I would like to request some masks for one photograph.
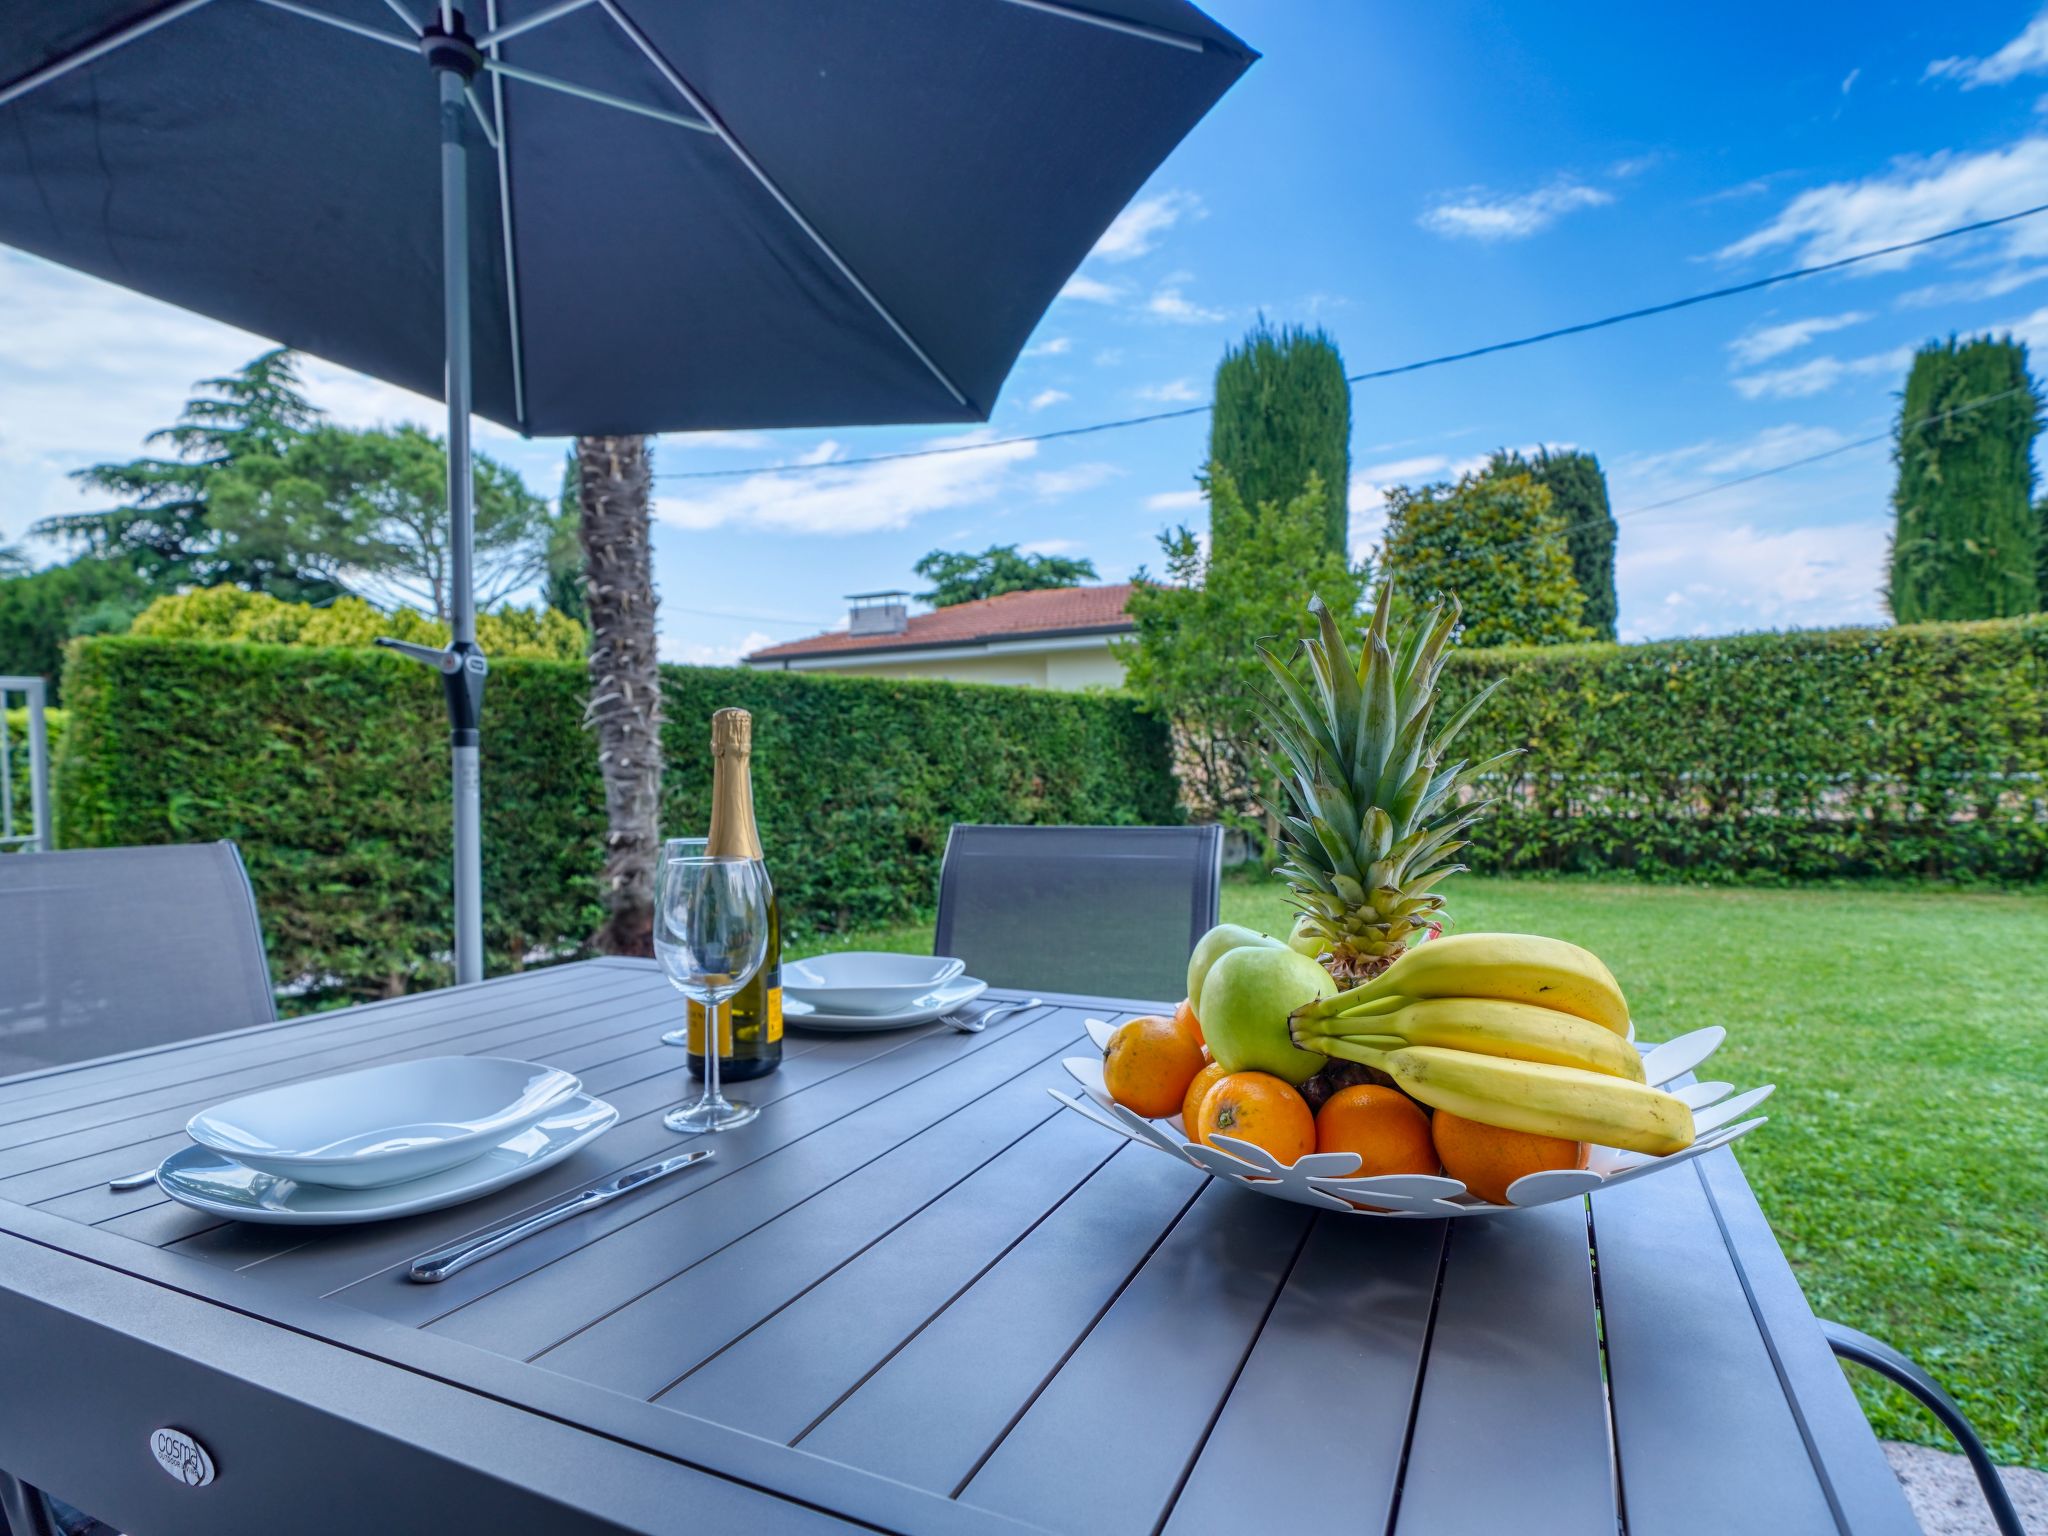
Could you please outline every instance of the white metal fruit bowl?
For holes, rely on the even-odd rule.
[[[1729,1082],[1699,1081],[1671,1091],[1693,1109],[1697,1138],[1689,1149],[1657,1157],[1594,1145],[1586,1169],[1545,1171],[1524,1176],[1507,1189],[1510,1205],[1494,1205],[1470,1194],[1461,1181],[1438,1175],[1352,1176],[1362,1161],[1351,1152],[1313,1153],[1284,1166],[1256,1145],[1219,1135],[1217,1147],[1190,1145],[1177,1118],[1150,1121],[1115,1103],[1106,1091],[1099,1057],[1067,1057],[1062,1064],[1083,1088],[1084,1097],[1050,1089],[1059,1102],[1128,1139],[1146,1144],[1262,1195],[1353,1215],[1434,1218],[1494,1215],[1571,1199],[1661,1171],[1727,1145],[1765,1123],[1765,1117],[1741,1118],[1771,1095],[1774,1084],[1737,1093]],[[1647,1082],[1662,1087],[1697,1068],[1725,1041],[1726,1030],[1713,1025],[1642,1051]],[[1114,1027],[1091,1018],[1085,1026],[1098,1051],[1105,1051]],[[1378,1209],[1361,1209],[1362,1200]]]

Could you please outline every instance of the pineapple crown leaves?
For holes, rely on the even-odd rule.
[[[1516,755],[1445,763],[1446,752],[1498,684],[1488,684],[1432,734],[1436,692],[1460,616],[1455,600],[1432,608],[1397,642],[1390,639],[1392,583],[1383,585],[1355,659],[1337,619],[1318,598],[1310,598],[1313,632],[1285,652],[1263,643],[1258,649],[1271,683],[1261,694],[1262,712],[1281,772],[1278,793],[1262,802],[1279,827],[1287,856],[1279,869],[1305,912],[1348,927],[1363,919],[1392,920],[1441,909],[1443,898],[1421,887],[1466,868],[1450,860],[1466,843],[1459,835],[1485,814],[1491,800],[1453,801],[1457,791]]]

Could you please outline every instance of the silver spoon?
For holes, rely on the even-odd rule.
[[[954,1017],[947,1020],[956,1031],[964,1033],[978,1033],[983,1031],[992,1019],[1014,1012],[1042,1005],[1042,999],[1034,997],[1027,1000],[998,1005],[973,1018]]]

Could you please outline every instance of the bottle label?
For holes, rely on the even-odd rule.
[[[783,989],[778,985],[767,989],[764,1009],[765,1019],[765,1040],[771,1043],[780,1041],[783,1037]]]
[[[784,1034],[783,992],[779,985],[767,989],[763,1011],[765,1022],[762,1039],[769,1044],[782,1041]],[[732,1001],[728,1000],[718,1006],[718,1053],[723,1060],[734,1057],[734,1025]],[[704,1053],[704,1005],[691,999],[687,1004],[688,1051],[701,1057]]]

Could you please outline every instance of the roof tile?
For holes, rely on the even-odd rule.
[[[1130,583],[1010,593],[911,616],[904,632],[858,635],[837,631],[767,647],[744,658],[749,663],[874,650],[878,651],[1051,635],[1061,632],[1132,628],[1124,609],[1132,588]]]

